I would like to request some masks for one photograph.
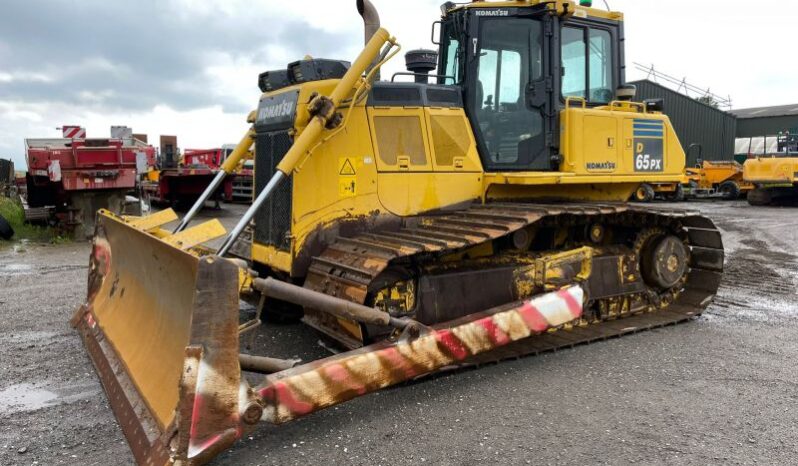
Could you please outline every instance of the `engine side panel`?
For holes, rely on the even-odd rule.
[[[667,116],[642,111],[639,106],[620,104],[597,108],[570,108],[561,113],[564,152],[560,171],[493,173],[483,172],[472,127],[460,102],[447,96],[454,88],[444,86],[380,83],[367,98],[341,109],[344,124],[329,131],[293,172],[291,183],[268,204],[256,219],[252,256],[253,261],[298,278],[304,277],[313,257],[322,253],[338,236],[350,237],[365,232],[399,228],[402,219],[433,212],[462,210],[475,201],[497,200],[624,201],[641,182],[679,182],[685,157]],[[335,84],[335,79],[304,84],[280,92],[298,92],[294,128],[265,128],[257,131],[256,154],[256,191],[260,191],[287,145],[307,120],[307,104],[315,91],[322,94]]]

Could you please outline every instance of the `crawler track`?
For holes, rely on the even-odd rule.
[[[423,216],[407,220],[400,230],[361,234],[352,238],[340,238],[312,262],[305,286],[311,289],[360,303],[366,302],[370,284],[391,265],[412,259],[434,260],[436,256],[449,254],[509,235],[522,228],[547,220],[566,223],[578,219],[593,222],[613,221],[639,227],[665,225],[684,235],[690,250],[690,268],[685,285],[672,304],[654,311],[640,311],[594,324],[564,328],[519,342],[469,361],[478,364],[569,347],[687,321],[701,314],[713,299],[719,286],[723,269],[724,253],[720,234],[711,220],[691,211],[656,209],[620,204],[495,204],[475,205],[465,210],[449,214]],[[360,342],[351,341],[347,346],[358,347]]]

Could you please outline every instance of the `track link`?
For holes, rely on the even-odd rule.
[[[522,341],[470,360],[469,364],[479,364],[570,347],[687,321],[700,315],[713,299],[719,286],[723,269],[724,252],[720,234],[711,220],[692,211],[659,209],[622,204],[551,204],[494,203],[475,205],[462,211],[441,215],[428,215],[407,219],[403,227],[396,231],[366,233],[350,238],[340,238],[311,263],[305,287],[359,303],[365,303],[371,283],[391,265],[422,255],[436,256],[453,253],[511,234],[516,231],[547,219],[579,217],[598,222],[614,217],[630,223],[672,222],[685,233],[690,251],[690,270],[683,289],[674,302],[665,308],[650,312],[639,312],[589,325],[564,328]],[[358,347],[354,341],[347,346]]]

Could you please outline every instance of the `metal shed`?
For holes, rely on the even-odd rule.
[[[735,140],[737,128],[737,118],[732,114],[697,101],[692,98],[649,80],[629,82],[637,87],[637,101],[660,98],[664,99],[664,113],[669,116],[685,152],[691,144],[700,144],[703,149],[703,158],[707,160],[734,160]],[[687,166],[695,165],[698,155],[698,150],[688,152]]]
[[[731,111],[738,117],[737,137],[744,138],[769,136],[773,136],[787,132],[794,134],[798,133],[798,104],[742,109]]]

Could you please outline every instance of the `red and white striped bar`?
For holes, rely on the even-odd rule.
[[[86,130],[80,126],[74,126],[66,125],[62,127],[62,132],[63,138],[72,139],[85,139],[86,135]]]
[[[383,342],[314,362],[269,376],[255,389],[265,406],[262,420],[280,424],[351,399],[461,362],[472,356],[542,333],[551,328],[563,325],[582,316],[584,291],[578,286],[574,286],[492,311],[472,315],[436,329],[430,333],[413,340],[394,343]]]

